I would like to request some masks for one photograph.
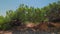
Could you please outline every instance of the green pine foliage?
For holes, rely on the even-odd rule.
[[[60,18],[60,0],[59,2],[55,2],[51,4],[49,4],[49,5],[42,8],[39,8],[29,7],[26,5],[22,4],[14,11],[12,10],[6,11],[6,16],[4,17],[5,16],[0,16],[0,29],[4,30],[9,29],[13,27],[18,25],[22,25],[22,23],[31,22],[36,23],[40,23],[42,21],[50,21],[54,19],[55,18]]]

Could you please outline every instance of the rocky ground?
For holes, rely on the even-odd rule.
[[[37,24],[30,23],[28,24],[27,24],[23,26],[17,26],[13,28],[10,30],[4,31],[0,31],[0,34],[60,34],[60,30],[59,26],[60,28],[60,23],[42,23],[35,25]]]

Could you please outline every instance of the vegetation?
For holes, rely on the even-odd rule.
[[[56,2],[53,2],[55,3],[49,4],[49,5],[42,8],[39,8],[29,7],[26,5],[22,4],[14,11],[12,10],[6,11],[6,16],[4,17],[5,16],[0,16],[0,29],[5,30],[11,28],[11,27],[21,25],[23,23],[30,22],[37,23],[38,22],[39,23],[43,21],[52,21],[58,18],[59,20],[60,16],[60,1]]]

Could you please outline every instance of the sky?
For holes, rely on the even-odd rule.
[[[16,10],[19,6],[20,4],[24,4],[30,6],[36,7],[37,9],[37,7],[40,8],[41,8],[48,5],[48,4],[53,2],[57,2],[59,0],[0,0],[0,15],[6,16],[4,15],[6,15],[6,11],[9,10]]]

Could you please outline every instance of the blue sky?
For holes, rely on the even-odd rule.
[[[5,15],[6,11],[9,10],[16,10],[20,4],[24,4],[30,6],[38,7],[41,8],[49,4],[50,3],[59,1],[57,0],[0,0],[0,15],[6,16]]]

